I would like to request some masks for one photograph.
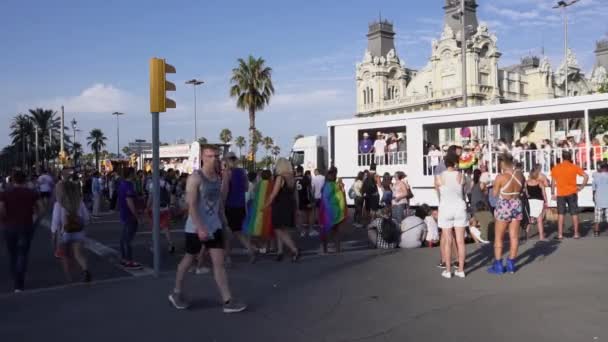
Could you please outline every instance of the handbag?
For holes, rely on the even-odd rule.
[[[413,192],[412,191],[410,186],[408,184],[407,188],[407,192],[405,198],[408,200],[412,199],[414,196]]]

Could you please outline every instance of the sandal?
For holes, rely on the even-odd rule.
[[[598,231],[594,231],[593,236],[595,237],[599,237],[600,236],[600,232]]]
[[[555,237],[555,240],[562,241],[563,240],[563,236],[559,236]]]
[[[293,263],[299,262],[298,261],[300,257],[300,253],[299,251],[295,251],[297,252],[293,255],[292,260]]]

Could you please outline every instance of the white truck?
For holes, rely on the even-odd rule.
[[[327,171],[327,158],[328,154],[327,149],[327,137],[314,135],[316,136],[309,136],[298,138],[294,143],[290,155],[290,159],[295,168],[297,166],[302,166],[304,170],[313,172],[316,168],[323,172]]]

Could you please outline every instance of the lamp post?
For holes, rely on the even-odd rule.
[[[76,136],[77,126],[77,122],[75,118],[73,118],[71,122],[71,124],[73,131],[73,143],[72,141],[73,147],[73,154],[72,159],[74,163],[74,167],[76,163]]]
[[[194,130],[194,141],[198,141],[197,122],[197,113],[196,92],[196,86],[200,85],[204,83],[204,81],[195,79],[191,79],[193,80],[186,81],[185,84],[188,84],[193,86],[194,94],[194,117],[195,121]]]
[[[561,9],[563,15],[564,23],[564,51],[565,85],[565,93],[564,97],[569,97],[568,84],[568,73],[569,69],[568,60],[568,26],[567,11],[567,7],[570,7],[581,0],[572,0],[570,1],[558,1],[556,5],[552,7],[555,9]]]
[[[119,112],[115,112],[111,114],[116,116],[117,124],[117,158],[119,158],[120,154],[120,147],[119,128],[119,116],[124,115],[124,113]]]

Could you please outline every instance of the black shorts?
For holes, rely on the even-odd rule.
[[[40,198],[46,199],[51,198],[51,194],[53,193],[50,192],[40,192],[39,197],[40,195]]]
[[[187,254],[194,255],[198,255],[204,245],[206,249],[224,249],[224,242],[223,233],[221,229],[216,231],[210,239],[203,241],[201,241],[196,233],[185,233],[185,250]]]
[[[225,207],[225,213],[226,217],[229,228],[233,231],[241,231],[243,227],[243,223],[245,219],[246,215],[246,208],[242,207],[243,208],[237,208]]]
[[[578,195],[576,194],[565,196],[557,196],[557,204],[558,214],[563,215],[567,213],[567,212],[571,215],[576,215],[579,213],[578,200]],[[568,211],[566,208],[567,205]]]
[[[375,212],[379,210],[379,195],[373,195],[364,198],[364,206],[366,211],[370,212]]]

